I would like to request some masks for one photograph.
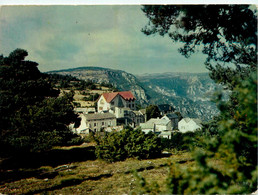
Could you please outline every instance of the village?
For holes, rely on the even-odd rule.
[[[114,92],[102,93],[96,101],[97,105],[97,111],[94,107],[80,108],[75,108],[75,112],[78,114],[81,119],[80,125],[71,124],[70,127],[74,133],[81,135],[89,134],[91,132],[105,132],[120,131],[126,126],[130,126],[134,128],[141,128],[142,131],[147,134],[147,133],[152,132],[163,138],[171,139],[171,137],[174,133],[179,132],[186,133],[184,132],[199,130],[197,129],[202,129],[202,122],[200,119],[192,118],[183,118],[178,116],[175,112],[176,110],[171,106],[167,104],[158,105],[159,112],[161,117],[153,118],[147,118],[146,109],[136,109],[136,99],[131,91],[124,91],[120,92]]]

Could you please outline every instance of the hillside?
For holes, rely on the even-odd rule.
[[[144,89],[141,85],[141,84],[135,76],[131,74],[124,71],[97,67],[81,67],[79,68],[62,70],[49,72],[50,74],[54,73],[64,75],[70,75],[82,80],[90,80],[96,83],[109,83],[111,84],[118,89],[121,90],[131,91],[135,96],[140,104],[146,104],[148,101],[147,96]]]
[[[75,107],[96,107],[96,101],[101,94],[103,93],[116,91],[118,89],[115,89],[112,85],[105,83],[98,84],[91,81],[80,80],[75,77],[69,75],[51,74],[47,74],[46,77],[47,77],[49,81],[51,81],[55,88],[60,90],[60,96],[64,95],[64,93],[68,93],[72,91],[73,91],[74,95],[73,97],[74,99],[73,103]]]
[[[211,119],[213,115],[219,114],[215,104],[209,100],[212,98],[213,94],[218,86],[210,79],[208,73],[165,73],[163,74],[148,74],[137,76],[137,77],[142,83],[145,87],[146,93],[151,97],[150,102],[155,104],[166,103],[173,105],[177,110],[181,112],[183,116],[196,117],[201,118],[205,120]]]
[[[97,67],[81,67],[79,68],[70,69],[48,72],[64,75],[70,75],[83,80],[90,80],[97,83],[109,83],[120,90],[130,90],[136,97],[139,103],[144,106],[148,104],[172,104],[177,110],[181,112],[184,117],[189,117],[200,118],[204,120],[208,120],[218,113],[215,103],[209,101],[217,86],[209,77],[207,73],[175,73],[153,74],[147,74],[135,76],[124,71]]]

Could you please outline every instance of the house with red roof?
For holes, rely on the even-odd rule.
[[[128,108],[132,110],[135,110],[135,101],[136,99],[133,94],[129,91],[124,91],[120,92],[104,93],[99,97],[97,104],[98,110],[98,112],[113,110],[114,112],[116,107],[121,108]]]

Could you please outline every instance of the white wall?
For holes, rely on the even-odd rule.
[[[87,133],[88,126],[87,128],[86,123],[86,119],[84,115],[85,114],[81,114],[80,113],[79,118],[81,118],[80,126],[78,128],[74,128],[74,132],[78,134],[85,133]]]
[[[117,119],[100,119],[96,120],[86,121],[86,126],[90,129],[96,132],[100,131],[102,127],[112,127],[117,125],[116,120]]]
[[[201,129],[201,127],[196,124],[193,120],[191,120],[187,123],[182,119],[183,120],[179,121],[178,126],[180,132],[184,133],[189,131],[193,131],[192,132],[198,129]]]
[[[171,121],[168,121],[170,122],[166,125],[157,124],[155,125],[156,127],[156,131],[172,130]]]
[[[117,119],[118,118],[124,118],[124,109],[122,108],[115,107],[115,113],[114,113]]]
[[[124,107],[131,108],[129,109],[135,110],[135,103],[134,99],[133,101],[127,101],[123,99],[120,95],[117,95],[110,103],[106,102],[106,101],[103,95],[102,94],[97,103],[98,107],[98,112],[105,111],[112,109],[115,109],[113,108],[118,107],[118,104],[120,100],[118,99],[121,99],[123,106]]]
[[[105,98],[103,96],[102,94],[97,103],[98,108],[98,112],[105,111],[110,109],[110,104],[106,102]]]

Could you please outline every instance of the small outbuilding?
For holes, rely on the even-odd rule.
[[[195,131],[199,129],[199,131],[203,127],[201,123],[203,122],[199,119],[193,118],[183,118],[183,119],[179,121],[178,126],[179,132],[185,133],[183,132],[193,131],[191,132]]]

